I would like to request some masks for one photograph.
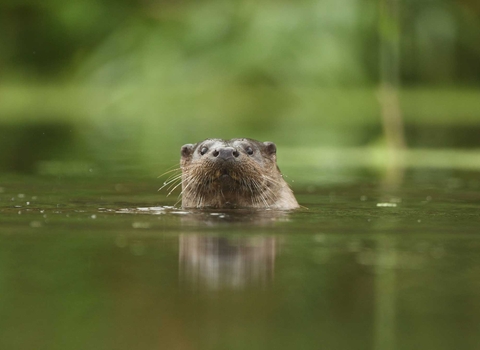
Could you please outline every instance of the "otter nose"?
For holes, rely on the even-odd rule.
[[[235,148],[231,147],[222,147],[224,148],[219,148],[215,150],[212,154],[215,157],[220,159],[227,160],[235,158],[239,156],[239,153]]]

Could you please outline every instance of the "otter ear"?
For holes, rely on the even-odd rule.
[[[276,154],[276,145],[272,142],[264,142],[265,148],[265,150],[268,155],[272,155]]]
[[[193,152],[195,144],[186,144],[181,147],[181,156],[182,158],[186,158],[190,157]]]

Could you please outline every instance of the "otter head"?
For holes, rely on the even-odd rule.
[[[186,144],[181,149],[182,191],[182,207],[187,208],[202,208],[206,207],[219,208],[266,208],[289,209],[299,207],[290,189],[282,177],[276,163],[276,145],[271,142],[261,142],[250,139],[234,139],[230,140],[214,139],[208,139],[195,144]]]

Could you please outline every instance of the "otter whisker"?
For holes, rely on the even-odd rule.
[[[270,187],[267,185],[265,185],[263,189],[262,194],[268,201],[270,203],[274,203],[276,202],[278,198],[278,193],[277,195],[278,190],[276,189],[275,191]]]
[[[176,167],[176,168],[169,170],[163,173],[156,178],[158,178],[162,177],[168,174],[176,171],[180,171],[181,169],[180,167]]]
[[[181,182],[180,182],[172,188],[167,195],[167,197],[177,188],[183,183]]]
[[[185,193],[188,188],[189,188],[191,184],[195,182],[196,179],[195,176],[189,177],[191,176],[187,175],[184,181],[186,183],[180,183],[183,184],[181,194]],[[177,186],[175,188],[179,186],[177,184]],[[173,188],[172,192],[174,190]]]
[[[268,182],[272,183],[273,185],[277,185],[277,186],[281,184],[281,182],[276,180],[269,176],[262,174],[261,176]]]
[[[245,179],[244,181],[247,185],[247,187],[249,190],[252,196],[252,206],[257,207],[261,207],[260,198],[261,198],[261,194],[256,192],[260,192],[258,190],[258,186],[257,186],[255,181],[248,181],[248,183]]]
[[[260,186],[257,182],[253,182],[254,186],[257,188],[259,196],[263,203],[265,207],[269,207],[269,206],[264,195],[263,194],[263,193],[260,188]]]
[[[181,178],[180,180],[179,178],[178,183],[172,183],[167,189],[167,191],[174,191],[176,187],[181,184]]]
[[[164,183],[168,182],[172,179],[182,175],[181,172],[177,172],[177,173],[172,174],[168,176],[168,177],[164,182]]]
[[[164,184],[160,187],[158,191],[162,190],[164,188],[169,185],[173,183],[175,183],[175,181],[177,181],[181,179],[182,175],[180,174],[178,175],[173,178],[169,180],[164,182]]]

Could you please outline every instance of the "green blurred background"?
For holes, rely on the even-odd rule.
[[[480,146],[480,0],[259,0],[255,1],[79,0],[0,0],[0,238],[0,342],[2,349],[83,349],[94,346],[99,349],[317,349],[319,343],[330,349],[478,349],[480,314],[479,194]],[[280,167],[294,189],[299,203],[310,209],[293,213],[239,212],[242,221],[203,213],[189,213],[162,208],[178,201],[175,195],[165,198],[169,190],[157,191],[164,180],[156,177],[177,165],[181,145],[211,137],[247,137],[277,142]],[[196,293],[187,289],[186,263],[203,260],[210,267],[190,275],[192,284],[210,274],[214,283],[230,280],[215,272],[217,267],[247,286],[243,289]],[[250,283],[249,276],[269,277],[261,284]]]
[[[347,0],[251,1],[79,0],[59,1],[3,0],[0,4],[0,147],[0,171],[41,174],[102,174],[133,174],[158,175],[177,162],[181,145],[211,137],[248,137],[277,142],[282,163],[294,162],[302,149],[301,162],[307,162],[326,149],[356,150],[395,147],[433,151],[417,154],[417,164],[433,157],[456,160],[463,153],[466,167],[480,167],[477,150],[480,146],[480,4],[477,0]],[[351,152],[346,162],[363,157]],[[388,126],[389,114],[396,118],[393,128]],[[388,128],[400,139],[388,140]],[[389,87],[390,97],[382,93],[381,86]]]

